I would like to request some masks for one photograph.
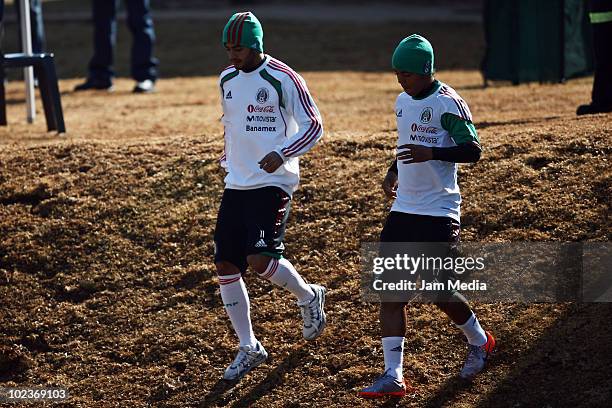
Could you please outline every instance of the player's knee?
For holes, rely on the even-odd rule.
[[[247,256],[247,261],[249,265],[255,272],[259,274],[263,274],[266,270],[271,259],[269,256],[260,254],[252,254]]]
[[[240,274],[240,270],[236,266],[229,262],[224,261],[220,261],[215,263],[217,275],[220,276],[226,276],[231,275]]]

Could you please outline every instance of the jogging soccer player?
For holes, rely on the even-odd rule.
[[[295,294],[303,319],[303,337],[311,341],[320,335],[326,324],[324,305],[326,289],[320,285],[307,284],[289,261],[283,257],[285,228],[290,209],[291,198],[299,183],[299,157],[309,151],[323,135],[322,119],[303,78],[284,63],[263,53],[263,30],[257,18],[251,12],[235,13],[225,25],[222,37],[231,65],[222,71],[219,83],[222,101],[225,146],[220,161],[227,173],[214,236],[216,269],[219,279],[221,298],[239,342],[239,350],[234,360],[225,371],[224,379],[237,380],[267,359],[268,353],[255,336],[251,323],[249,298],[242,276],[249,267],[262,277]]]
[[[397,119],[398,143],[396,159],[388,171],[383,183],[383,189],[387,196],[395,199],[381,234],[381,242],[442,242],[455,243],[459,241],[461,196],[457,182],[457,163],[477,162],[480,158],[481,148],[468,106],[452,88],[434,78],[434,55],[432,46],[426,39],[418,35],[411,35],[400,42],[393,54],[392,65],[398,80],[404,91],[397,97],[395,110]],[[380,315],[385,372],[371,385],[358,393],[364,397],[404,396],[407,390],[402,371],[404,342],[406,327],[405,302],[381,302]],[[495,341],[492,335],[482,329],[475,315],[462,295],[454,290],[443,293],[434,303],[462,330],[468,341],[469,347],[467,359],[460,373],[461,378],[471,379],[484,368],[487,357],[495,348]]]

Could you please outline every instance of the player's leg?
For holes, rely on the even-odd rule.
[[[262,363],[267,357],[267,353],[254,335],[250,315],[250,300],[242,276],[248,266],[245,258],[246,230],[242,222],[241,205],[243,198],[240,191],[232,190],[225,190],[223,196],[217,220],[214,237],[215,245],[215,264],[219,281],[221,297],[232,326],[239,340],[239,351],[234,361],[225,371],[224,378],[230,380],[236,380],[240,378],[253,368]]]
[[[372,398],[391,396],[402,397],[406,392],[406,384],[403,378],[403,356],[406,327],[406,303],[396,302],[380,302],[380,323],[382,338],[382,343],[385,371],[372,385],[363,389],[358,394],[363,397]],[[387,218],[381,234],[381,242],[401,242],[406,241],[405,214],[391,212]]]
[[[325,290],[321,285],[307,284],[291,263],[286,259],[282,257],[284,250],[284,238],[286,223],[289,215],[291,199],[289,195],[278,187],[267,187],[249,191],[252,199],[249,200],[247,222],[248,235],[247,242],[247,261],[250,267],[261,276],[276,285],[286,289],[296,296],[304,319],[303,334],[306,339],[311,340],[319,336],[326,325],[326,317],[324,312]]]
[[[131,53],[131,75],[138,82],[133,92],[152,92],[154,89],[154,84],[157,78],[157,72],[158,60],[153,56],[153,52],[155,41],[155,34],[153,22],[150,9],[150,0],[133,0],[126,3],[127,13],[127,22],[133,38]]]
[[[118,0],[93,0],[93,7],[94,35],[94,54],[90,61],[88,79],[81,89],[106,89],[111,87],[114,74],[113,68],[114,58],[114,51],[116,40],[116,13]]]
[[[495,340],[491,334],[483,330],[475,314],[462,294],[453,290],[441,293],[435,305],[447,315],[464,334],[468,342],[468,356],[460,374],[464,379],[471,379],[477,374],[484,369],[488,357],[495,347]],[[423,231],[427,231],[427,242],[449,242],[449,250],[452,252],[460,240],[460,223],[449,218],[433,217],[429,224],[424,226]],[[443,271],[444,275],[440,278],[443,282],[456,279],[454,273],[447,271]],[[450,256],[448,251],[442,256]]]

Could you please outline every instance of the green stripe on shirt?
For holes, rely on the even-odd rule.
[[[220,83],[221,88],[223,88],[224,83],[235,77],[239,74],[239,73],[238,69],[227,74],[221,78]]]
[[[442,115],[441,122],[443,129],[447,130],[454,141],[457,144],[473,142],[480,144],[479,138],[476,129],[471,121],[465,120],[456,115],[447,112]]]
[[[279,101],[279,105],[284,108],[285,108],[282,91],[282,85],[280,81],[275,78],[264,69],[263,68],[260,72],[261,77],[267,81],[273,86],[276,91],[278,95]]]

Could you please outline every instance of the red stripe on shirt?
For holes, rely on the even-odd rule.
[[[313,140],[318,134],[321,127],[321,124],[312,105],[309,95],[302,85],[297,76],[288,66],[274,59],[269,62],[268,66],[272,69],[286,73],[292,80],[298,91],[301,104],[311,120],[311,125],[301,138],[297,140],[287,147],[282,150],[283,153],[286,157],[298,151]]]
[[[313,131],[311,135],[308,139],[303,141],[301,144],[290,149],[284,149],[283,148],[283,153],[285,156],[289,156],[296,153],[306,146],[315,139],[320,133],[322,126],[317,122],[316,128]]]
[[[443,86],[442,90],[442,94],[446,95],[452,98],[455,103],[460,111],[464,115],[464,119],[467,120],[472,120],[471,114],[465,104],[464,100],[457,94],[452,92],[449,88]]]
[[[471,121],[471,117],[463,106],[462,104],[463,100],[450,92],[448,89],[442,88],[440,91],[441,94],[450,97],[456,105],[459,111],[462,118],[462,119]]]
[[[295,85],[298,90],[299,95],[301,104],[311,120],[311,124],[309,128],[300,139],[297,140],[287,147],[282,150],[284,155],[288,156],[288,152],[296,146],[304,141],[308,139],[311,133],[318,130],[319,122],[312,110],[307,107],[304,100],[303,92],[305,92],[301,87],[298,79],[292,75],[290,71],[283,68],[280,68],[271,62],[267,65],[269,65],[271,69],[280,71],[285,73],[290,76]]]

